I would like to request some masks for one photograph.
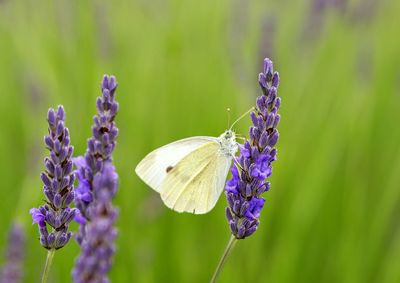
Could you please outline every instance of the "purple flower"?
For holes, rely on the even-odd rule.
[[[40,226],[45,226],[45,215],[39,210],[41,209],[36,208],[32,208],[30,211],[31,216],[32,214],[33,223],[35,223],[39,225]]]
[[[80,157],[73,158],[73,161],[76,167],[77,167],[76,174],[79,183],[75,190],[76,197],[75,202],[80,205],[84,206],[92,201],[92,197],[91,186],[90,182],[87,178],[86,176],[92,176],[85,173],[90,170],[88,169],[86,163],[85,158],[82,156],[78,156]],[[80,210],[85,211],[85,208]]]
[[[263,181],[272,174],[272,170],[270,163],[270,159],[269,156],[265,154],[261,154],[257,159],[253,167],[251,168],[250,173],[251,176],[261,181]]]
[[[102,83],[102,97],[97,98],[97,107],[98,113],[94,118],[94,124],[92,128],[93,135],[88,141],[88,148],[85,155],[74,159],[77,169],[76,173],[79,183],[76,192],[77,196],[75,201],[80,213],[75,215],[75,219],[81,226],[76,238],[81,247],[81,251],[72,273],[74,282],[108,282],[107,274],[112,265],[112,259],[115,249],[114,241],[118,232],[114,227],[117,216],[117,211],[111,204],[118,187],[118,176],[112,163],[112,153],[115,147],[118,133],[114,120],[118,110],[118,103],[114,100],[115,92],[117,86],[115,78],[104,75]]]
[[[76,193],[75,202],[78,209],[80,210],[81,216],[89,220],[91,219],[89,206],[93,199],[93,179],[95,174],[101,171],[104,162],[111,160],[111,156],[116,144],[116,138],[118,134],[118,129],[116,128],[114,120],[118,110],[118,104],[114,99],[117,86],[116,80],[114,76],[109,77],[104,75],[101,86],[103,97],[98,97],[96,102],[98,113],[93,119],[95,124],[91,127],[93,136],[88,140],[88,147],[85,155],[74,158],[74,162],[77,168],[76,175],[78,179],[79,183],[76,189]],[[79,235],[78,241],[79,243],[83,235]]]
[[[111,202],[114,196],[118,186],[118,176],[115,171],[114,167],[109,160],[102,165],[102,170],[95,175],[93,181],[94,193],[94,200],[91,206],[91,221],[86,224],[85,229],[85,237],[81,243],[81,253],[76,263],[73,273],[73,278],[75,283],[92,282],[108,282],[107,274],[112,265],[112,257],[115,251],[115,246],[114,241],[117,234],[114,224],[117,217],[117,210],[113,207]]]
[[[45,146],[50,150],[50,155],[44,159],[45,171],[41,173],[41,177],[43,184],[43,191],[46,198],[46,204],[37,208],[32,208],[30,211],[34,223],[38,224],[40,236],[40,244],[47,249],[58,249],[63,247],[69,240],[72,232],[68,232],[68,225],[73,219],[77,211],[68,207],[74,199],[73,185],[74,181],[74,176],[72,170],[73,165],[71,159],[73,148],[70,144],[69,130],[64,126],[65,114],[63,107],[59,106],[57,110],[49,109],[47,118],[48,122],[48,135],[44,137]],[[47,230],[50,226],[51,231]]]
[[[0,283],[16,283],[21,281],[22,277],[22,269],[24,254],[25,238],[23,230],[20,225],[15,223],[12,228],[9,234],[8,247],[6,255],[5,264],[0,272]]]
[[[265,191],[269,190],[270,183],[265,180],[272,175],[272,162],[276,160],[277,151],[275,148],[279,135],[277,129],[280,119],[278,112],[281,100],[277,95],[277,89],[279,85],[279,74],[273,71],[273,62],[267,58],[264,61],[264,67],[263,72],[259,74],[259,82],[263,94],[256,99],[256,109],[250,114],[253,124],[249,131],[250,140],[240,146],[240,154],[237,159],[239,166],[233,165],[231,170],[232,174],[232,178],[227,181],[225,190],[228,203],[226,214],[233,235],[238,239],[242,239],[251,235],[256,231],[259,224],[259,215],[266,201],[261,196]]]
[[[348,3],[345,3],[348,1],[340,0],[316,0],[312,1],[312,3],[313,13],[318,14],[325,12],[325,10],[333,9],[337,9],[343,12],[344,12],[345,8]]]

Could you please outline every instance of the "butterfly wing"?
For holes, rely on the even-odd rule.
[[[214,140],[216,138],[203,136],[199,136],[195,137],[192,137],[176,141],[161,147],[149,153],[137,166],[135,170],[136,174],[149,186],[159,193],[160,191],[160,187],[169,170],[176,166],[177,163],[186,156],[197,148]]]
[[[178,212],[188,212],[198,214],[206,213],[214,207],[224,187],[227,175],[232,161],[232,157],[220,153],[220,146],[216,138],[212,141],[204,144],[190,153],[177,163],[175,167],[168,172],[166,177],[161,186],[160,191],[161,198],[168,207]]]

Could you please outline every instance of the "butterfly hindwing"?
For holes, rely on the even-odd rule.
[[[220,146],[217,141],[212,141],[202,145],[191,152],[182,159],[172,168],[171,168],[161,186],[160,191],[161,197],[166,205],[172,209],[179,212],[187,212],[199,214],[207,213],[214,207],[224,187],[225,181],[232,161],[232,157],[220,153]]]

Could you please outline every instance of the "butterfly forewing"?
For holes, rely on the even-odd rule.
[[[156,191],[160,193],[160,188],[163,181],[167,175],[176,165],[182,159],[196,149],[203,145],[216,140],[216,138],[203,136],[197,136],[184,139],[173,142],[157,149],[148,154],[137,166],[135,170],[138,176],[148,185]]]

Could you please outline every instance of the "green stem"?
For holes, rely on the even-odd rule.
[[[231,236],[223,254],[214,273],[210,283],[215,283],[218,276],[222,269],[222,268],[235,244],[237,239],[236,238],[234,235],[231,235]]]
[[[49,271],[54,257],[55,251],[55,249],[49,249],[48,252],[44,269],[42,279],[42,283],[47,283],[49,274]]]

